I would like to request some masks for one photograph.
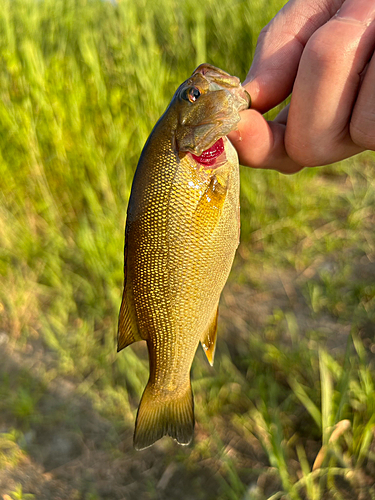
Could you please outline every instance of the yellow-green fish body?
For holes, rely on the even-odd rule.
[[[134,445],[138,450],[149,446],[164,435],[170,435],[181,444],[187,444],[192,440],[194,424],[193,398],[190,381],[190,368],[200,340],[212,364],[216,339],[217,313],[220,295],[228,276],[239,241],[239,173],[237,153],[225,135],[234,128],[239,119],[239,110],[249,107],[249,98],[237,79],[209,65],[201,65],[186,82],[179,87],[171,103],[153,130],[143,150],[133,182],[126,223],[124,291],[119,320],[118,350],[142,338],[147,341],[150,361],[150,377],[138,410],[134,439]]]

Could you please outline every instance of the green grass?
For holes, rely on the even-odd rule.
[[[155,456],[159,462],[146,478],[128,479],[137,489],[119,493],[113,478],[111,498],[163,498],[159,483],[171,463],[181,480],[172,488],[174,496],[185,498],[188,485],[196,499],[301,500],[375,498],[375,409],[374,326],[375,318],[374,153],[368,153],[334,166],[307,170],[290,177],[267,171],[241,170],[241,246],[222,301],[218,348],[214,370],[209,367],[200,351],[192,369],[198,423],[194,445],[181,449],[165,440],[160,447],[136,455],[129,447],[136,407],[149,373],[144,346],[136,346],[116,355],[115,338],[122,283],[124,223],[132,177],[144,142],[178,85],[189,76],[197,64],[207,61],[244,79],[251,61],[258,33],[285,2],[277,0],[182,2],[167,0],[156,2],[122,0],[117,4],[95,0],[3,0],[0,10],[0,302],[0,347],[9,359],[0,370],[0,470],[21,470],[25,459],[38,463],[43,433],[62,423],[92,450],[104,450],[111,468],[128,457],[142,469]],[[66,416],[56,395],[62,383],[71,383],[76,401],[85,401],[98,422],[106,421],[110,429],[99,446],[68,404]],[[60,479],[58,473],[52,477],[75,498],[102,498],[97,478],[78,473]],[[31,498],[40,491],[24,475],[5,490],[13,498]],[[329,439],[342,420],[350,423],[338,438]],[[322,446],[320,467],[312,468]]]

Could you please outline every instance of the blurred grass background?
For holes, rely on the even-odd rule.
[[[305,170],[289,178],[275,172],[241,169],[241,244],[222,302],[215,368],[210,368],[199,350],[193,368],[197,423],[195,443],[184,449],[165,439],[143,453],[134,453],[131,443],[136,408],[147,379],[148,363],[144,345],[136,345],[116,355],[115,338],[123,275],[123,243],[126,208],[133,174],[144,142],[178,86],[201,62],[209,62],[244,79],[249,68],[259,31],[284,4],[283,0],[180,2],[168,0],[158,2],[121,0],[117,3],[95,0],[2,0],[0,11],[0,492],[4,499],[194,499],[267,500],[375,499],[375,459],[374,324],[375,316],[374,153],[367,153],[331,167]]]

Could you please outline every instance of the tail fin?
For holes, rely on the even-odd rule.
[[[152,386],[148,384],[143,394],[138,411],[135,428],[134,437],[134,447],[139,450],[149,447],[165,435],[169,435],[181,445],[186,445],[190,443],[192,439],[194,430],[194,404],[192,391],[190,381],[186,384],[186,391],[176,391],[176,397],[172,399],[163,400],[152,390]]]

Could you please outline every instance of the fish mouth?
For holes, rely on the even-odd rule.
[[[231,93],[236,100],[237,108],[237,112],[250,108],[251,104],[251,98],[249,94],[242,86],[239,78],[231,75],[220,69],[207,63],[204,63],[197,67],[192,76],[200,74],[209,82],[209,91],[216,91],[225,89]]]
[[[176,94],[180,106],[179,121],[175,135],[179,152],[188,152],[199,158],[213,155],[212,147],[216,151],[219,147],[218,141],[236,128],[240,118],[240,112],[249,108],[251,101],[249,94],[241,85],[239,78],[231,75],[216,67],[206,64],[201,64],[193,73],[191,77],[180,86]],[[191,101],[187,102],[186,97],[188,92],[193,92]]]
[[[225,149],[223,137],[218,140],[211,147],[206,150],[199,156],[192,154],[192,156],[196,162],[202,165],[207,168],[213,167],[215,164],[218,157],[224,153]]]

